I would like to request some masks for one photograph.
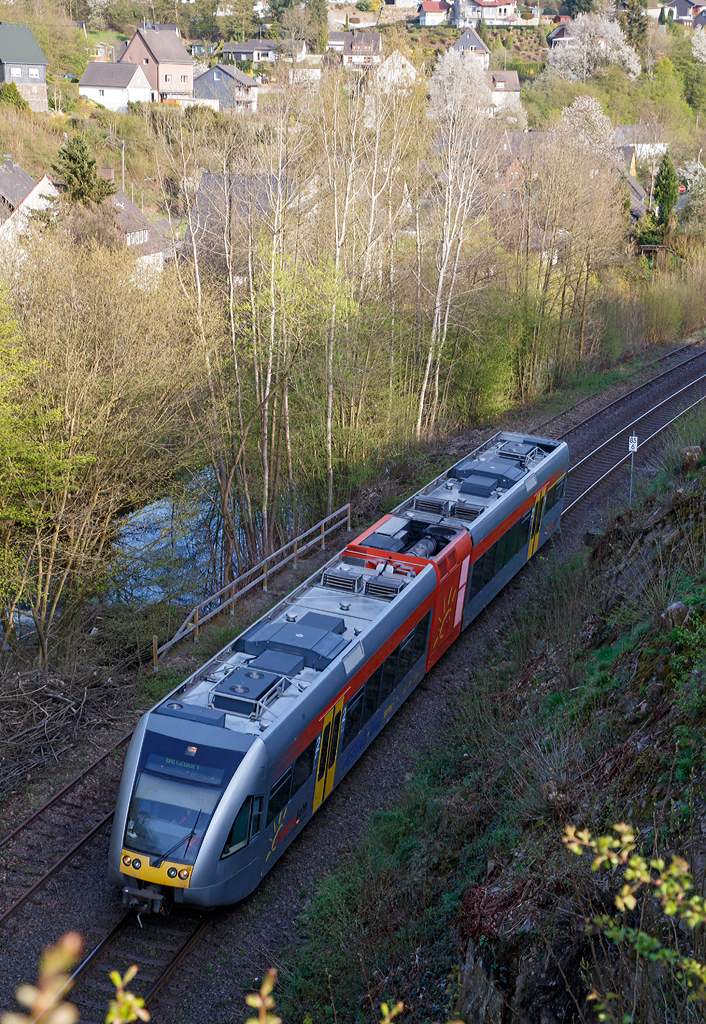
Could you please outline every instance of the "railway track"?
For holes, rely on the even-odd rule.
[[[564,510],[561,518],[571,514],[581,502],[591,494],[629,460],[628,439],[631,434],[637,435],[639,440],[638,451],[642,450],[685,414],[694,409],[706,399],[706,372],[675,389],[665,397],[660,397],[648,408],[622,425],[609,436],[571,466],[568,473]],[[606,414],[607,410],[601,410],[590,419]],[[704,360],[702,369],[706,369],[706,353],[701,355]],[[693,363],[699,357],[695,357],[687,362]],[[654,382],[648,382],[637,391]]]
[[[0,928],[43,888],[53,876],[73,860],[111,823],[122,762],[121,751],[131,737],[130,732],[0,841]],[[569,426],[559,437],[571,440],[572,451],[578,452],[578,461],[569,469],[564,515],[568,515],[628,460],[627,437],[637,431],[641,450],[678,418],[706,398],[706,348],[695,352],[690,344],[658,358],[648,365],[662,365],[689,351],[689,355],[594,413]],[[107,979],[108,969],[124,971],[134,962],[141,968],[132,989],[152,1003],[217,915],[180,913],[140,921],[132,910],[94,940],[94,946],[71,977],[77,988],[70,997],[79,1007],[83,1023],[92,1024],[103,1019],[112,988]],[[593,396],[589,396],[533,428],[538,429],[576,413]],[[600,443],[591,442],[591,434],[601,435]]]
[[[217,912],[191,914],[181,911],[166,918],[149,916],[142,919],[133,911],[128,911],[118,921],[96,944],[72,974],[66,988],[74,986],[67,998],[79,1008],[81,1024],[98,1024],[104,1020],[108,1002],[114,994],[114,988],[108,980],[109,971],[118,970],[122,975],[134,963],[140,971],[129,987],[136,995],[143,997],[147,1006],[155,1000],[172,976],[180,967],[193,947],[217,917]]]
[[[16,914],[22,906],[43,888],[55,874],[78,856],[81,852],[112,820],[122,764],[122,749],[132,734],[128,733],[0,841],[0,928]]]

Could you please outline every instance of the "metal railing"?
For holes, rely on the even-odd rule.
[[[157,642],[157,637],[153,637],[153,668],[157,670],[158,662],[171,647],[190,636],[197,640],[201,628],[209,621],[227,610],[233,615],[235,603],[253,588],[261,584],[264,591],[268,590],[268,578],[283,569],[291,561],[296,566],[298,557],[317,545],[325,551],[325,538],[345,525],[347,530],[351,530],[351,505],[346,504],[244,572],[235,580],[193,607],[172,638],[160,647]]]

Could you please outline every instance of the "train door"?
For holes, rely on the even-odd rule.
[[[534,506],[534,512],[529,541],[527,558],[529,559],[537,550],[546,497],[546,488],[537,495]]]
[[[344,698],[342,697],[327,713],[323,722],[313,805],[312,811],[316,811],[323,800],[327,798],[331,791],[334,780]]]

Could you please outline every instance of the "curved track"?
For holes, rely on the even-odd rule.
[[[571,466],[568,473],[563,518],[573,512],[578,504],[591,494],[629,460],[628,437],[633,434],[638,436],[638,452],[642,450],[680,418],[702,403],[706,397],[706,372],[700,375],[663,397],[656,390],[651,399],[654,404],[627,422],[623,421],[622,425],[609,436]],[[619,401],[590,418],[606,414],[609,408],[625,405]],[[705,365],[701,368],[706,369],[706,358],[702,355]],[[606,417],[606,426],[612,421]],[[636,392],[631,392],[627,399]]]

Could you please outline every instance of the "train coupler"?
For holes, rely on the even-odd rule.
[[[160,914],[164,915],[168,913],[167,899],[165,893],[148,887],[140,889],[125,886],[122,891],[122,905],[137,911],[138,915],[143,914]]]

